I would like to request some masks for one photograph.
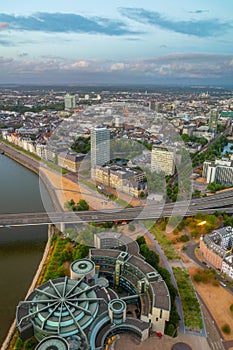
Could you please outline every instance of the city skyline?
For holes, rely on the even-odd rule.
[[[93,0],[89,0],[84,3],[76,1],[61,2],[52,0],[48,2],[33,3],[26,0],[20,2],[12,1],[1,5],[0,20],[0,44],[1,48],[0,61],[1,76],[0,84],[12,83],[41,84],[74,84],[78,85],[99,84],[204,84],[222,85],[230,84],[233,71],[232,24],[233,3],[225,0],[224,5],[217,0],[197,1],[188,3],[183,0],[164,2],[160,0],[156,2],[147,0],[142,3],[138,0],[125,1],[121,0],[109,3],[100,0],[97,7]]]

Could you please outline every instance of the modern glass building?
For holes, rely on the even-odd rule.
[[[96,165],[103,165],[110,161],[110,133],[109,129],[105,128],[95,128],[91,130],[91,165],[92,169],[96,167]]]
[[[26,300],[20,302],[17,307],[16,316],[17,329],[21,338],[25,340],[33,336],[38,340],[37,350],[57,349],[66,350],[66,341],[71,349],[80,350],[84,349],[97,350],[104,349],[111,338],[117,334],[127,332],[133,333],[142,341],[148,338],[151,330],[157,332],[164,333],[165,322],[169,320],[170,312],[170,296],[166,285],[159,273],[143,260],[138,251],[137,243],[129,238],[115,232],[109,232],[109,240],[105,233],[99,234],[95,242],[96,246],[105,246],[105,249],[90,249],[88,259],[75,260],[70,266],[70,277],[63,277],[48,281],[35,289]],[[137,315],[128,315],[127,310],[137,309]],[[114,249],[109,248],[113,243]],[[56,342],[51,346],[50,342]],[[62,344],[61,338],[65,340]]]

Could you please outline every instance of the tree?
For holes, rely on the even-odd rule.
[[[138,236],[136,240],[139,246],[143,245],[141,244],[146,244],[146,241],[144,236]]]
[[[102,227],[107,228],[112,228],[113,224],[113,222],[107,222],[109,221],[105,222],[102,224]]]
[[[211,191],[212,193],[216,193],[215,192],[226,188],[225,184],[217,184],[216,182],[212,182],[208,184],[207,189]]]
[[[77,138],[74,143],[71,147],[72,149],[78,153],[82,153],[87,154],[90,150],[91,145],[90,138],[91,137],[85,137],[81,136]]]
[[[71,201],[66,201],[64,205],[65,208],[73,211],[75,210],[75,203],[73,199],[69,200]]]
[[[61,254],[60,260],[62,261],[60,262],[70,261],[72,257],[72,253],[71,253],[70,249],[66,248]]]
[[[169,323],[166,328],[165,331],[166,329],[166,334],[170,336],[173,336],[173,332],[174,334],[175,329],[174,325],[171,323]]]
[[[188,235],[184,234],[185,235],[181,235],[180,240],[181,242],[185,242],[189,241],[189,239]]]
[[[141,199],[145,198],[145,194],[144,191],[141,191],[139,195],[140,200]]]
[[[24,346],[25,350],[29,350],[34,348],[36,343],[36,340],[32,338],[30,338],[26,340],[24,344]]]
[[[81,199],[77,204],[77,206],[76,207],[78,211],[85,211],[89,209],[89,204],[83,199]]]
[[[14,348],[14,350],[18,350],[22,349],[23,345],[23,343],[21,339],[21,338],[18,337],[15,342],[13,350]]]
[[[145,244],[141,244],[140,247],[140,253],[145,257],[149,251],[149,249],[147,245]]]
[[[230,324],[225,323],[221,328],[222,331],[226,334],[230,334],[231,333],[231,329],[229,325]]]
[[[83,259],[84,258],[88,255],[89,249],[89,247],[85,245],[81,244],[79,244],[75,249],[73,252],[72,256],[73,260]]]
[[[159,263],[159,255],[154,252],[155,251],[149,250],[146,254],[145,258],[146,262],[152,266],[152,267],[157,268],[157,267]]]
[[[196,189],[192,194],[192,198],[199,198],[201,195],[201,191]]]
[[[202,276],[198,273],[196,273],[193,277],[195,282],[201,282],[202,280]]]

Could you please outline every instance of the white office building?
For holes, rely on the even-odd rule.
[[[209,183],[215,182],[219,184],[224,184],[227,186],[232,186],[233,180],[233,161],[225,158],[222,159],[218,159],[213,162],[208,161],[204,162],[203,167],[203,171],[202,175],[205,179],[206,177],[206,182]]]

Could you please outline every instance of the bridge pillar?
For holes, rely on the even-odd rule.
[[[50,239],[56,232],[56,227],[52,224],[48,224],[48,235]]]
[[[65,231],[65,223],[63,222],[61,223],[60,224],[60,231],[63,232]]]

